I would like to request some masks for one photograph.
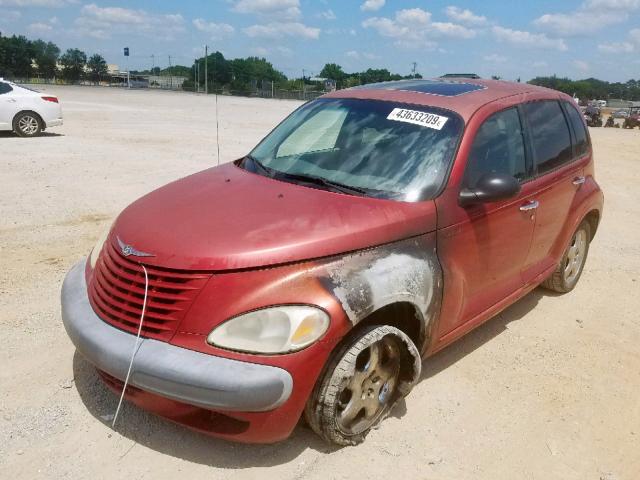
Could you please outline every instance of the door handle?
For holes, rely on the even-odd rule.
[[[533,200],[519,207],[520,211],[528,211],[537,209],[539,205],[539,203],[537,200]]]
[[[586,180],[584,176],[579,176],[581,177],[577,177],[572,181],[573,185],[577,185],[576,186],[584,184]]]

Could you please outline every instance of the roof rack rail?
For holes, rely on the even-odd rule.
[[[478,79],[482,78],[478,75],[474,73],[447,73],[443,75],[438,78],[464,78],[474,79]]]

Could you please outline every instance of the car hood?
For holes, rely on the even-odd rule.
[[[261,176],[244,170],[233,163],[206,170],[161,187],[134,202],[118,216],[109,239],[117,249],[124,244],[154,256],[138,257],[145,264],[177,269],[218,271],[260,267],[328,256],[387,243],[435,230],[436,222],[434,201],[411,203],[354,196],[297,185]]]

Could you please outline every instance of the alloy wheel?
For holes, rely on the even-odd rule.
[[[352,376],[348,378],[343,390],[339,394],[336,413],[337,424],[342,432],[348,435],[356,435],[363,432],[372,426],[394,401],[398,384],[401,362],[401,353],[397,342],[390,336],[386,336],[361,352],[356,361],[356,367]]]
[[[567,252],[563,273],[565,282],[568,284],[572,284],[577,278],[580,272],[586,256],[587,242],[587,232],[583,229],[579,229],[574,235],[574,236]]]
[[[22,133],[29,136],[33,135],[38,132],[39,126],[39,122],[34,116],[30,115],[23,115],[18,122],[18,127]]]

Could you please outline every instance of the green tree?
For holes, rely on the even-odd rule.
[[[33,42],[34,60],[37,66],[37,73],[44,78],[50,79],[55,77],[57,72],[57,64],[60,53],[60,50],[58,46],[51,42],[45,42],[41,40],[37,40]]]
[[[34,58],[34,54],[33,43],[23,36],[3,37],[0,33],[0,76],[27,78],[33,76],[33,69],[32,62]]]
[[[336,81],[337,82],[341,82],[345,79],[346,75],[341,66],[337,64],[333,63],[328,63],[330,64],[325,64],[319,75],[320,77],[324,78],[328,78]]]
[[[87,62],[87,66],[89,71],[89,75],[91,80],[99,82],[108,74],[108,69],[107,64],[105,60],[102,56],[98,54],[93,54]]]
[[[62,67],[62,76],[67,80],[75,82],[81,79],[84,75],[84,70],[87,62],[87,58],[85,53],[78,49],[68,49],[60,58],[60,63]]]

